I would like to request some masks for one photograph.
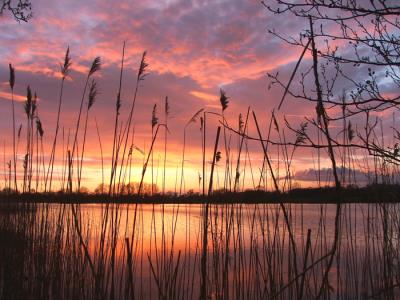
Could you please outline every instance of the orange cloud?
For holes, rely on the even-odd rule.
[[[214,95],[203,92],[197,91],[191,91],[190,94],[193,95],[198,98],[206,101],[207,102],[216,101],[216,96]]]
[[[0,91],[0,99],[7,100],[12,100],[12,96],[11,92],[8,92]],[[26,96],[18,95],[19,94],[14,94],[13,96],[15,101],[20,102],[25,102],[26,100]]]

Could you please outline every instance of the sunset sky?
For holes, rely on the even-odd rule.
[[[90,115],[84,166],[84,185],[92,189],[101,181],[100,149],[94,120],[97,119],[100,129],[107,177],[109,173],[112,146],[116,100],[122,45],[126,40],[126,62],[123,80],[121,118],[125,122],[133,96],[137,71],[143,51],[147,50],[148,75],[140,86],[134,118],[135,136],[134,145],[147,151],[151,141],[151,115],[154,103],[158,105],[158,119],[164,123],[164,97],[168,96],[171,110],[169,124],[167,168],[167,185],[169,190],[174,190],[176,174],[181,162],[183,127],[195,112],[202,108],[208,111],[220,112],[219,93],[220,87],[225,90],[230,102],[225,112],[228,123],[237,128],[239,112],[245,115],[248,106],[257,113],[264,135],[266,135],[272,109],[277,107],[283,92],[279,87],[268,88],[269,82],[266,72],[275,73],[279,71],[283,80],[287,80],[300,54],[302,49],[290,46],[268,33],[268,29],[274,28],[287,35],[297,36],[305,25],[300,20],[271,15],[258,1],[243,0],[225,1],[112,1],[90,0],[50,1],[38,0],[33,2],[33,18],[27,23],[18,23],[7,13],[1,17],[0,46],[2,57],[0,64],[0,120],[1,144],[5,143],[7,158],[12,156],[11,140],[12,132],[10,91],[8,81],[8,64],[12,63],[16,70],[15,99],[17,103],[17,129],[23,123],[23,138],[26,123],[23,107],[27,84],[39,95],[38,109],[45,133],[45,148],[49,149],[54,136],[60,81],[59,65],[63,60],[66,48],[70,47],[72,62],[72,70],[65,84],[61,121],[66,144],[69,128],[72,134],[77,115],[85,77],[93,59],[100,55],[103,69],[95,75],[100,93]],[[201,169],[201,154],[200,125],[198,121],[187,129],[188,136],[185,175],[186,190],[198,187],[198,173]],[[283,116],[296,125],[306,116],[314,116],[314,106],[288,98],[284,106],[277,116],[283,126]],[[292,167],[295,172],[315,168],[315,153],[307,150],[297,150]],[[216,116],[209,115],[207,136],[207,161],[212,160],[212,150],[218,121]],[[261,144],[253,142],[248,145],[257,182],[262,161]],[[162,183],[163,135],[161,131],[154,156],[155,168],[159,159],[158,186]],[[138,152],[134,152],[134,168],[131,181],[139,181],[143,156]],[[20,139],[18,163],[22,163],[24,152],[24,138]],[[59,163],[62,157],[62,129],[56,155]],[[249,129],[251,134],[256,135],[253,119],[249,117]],[[224,163],[223,139],[219,148],[223,155],[220,165],[221,171]],[[278,158],[277,149],[271,149],[275,166]],[[232,150],[237,150],[237,137],[232,136]],[[305,56],[304,66],[310,66],[309,56]],[[250,174],[246,178],[247,185],[252,187]],[[322,162],[323,166],[330,167],[325,157]],[[150,168],[145,179],[149,182]],[[294,138],[287,132],[288,139]]]

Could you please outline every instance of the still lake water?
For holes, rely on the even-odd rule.
[[[247,296],[252,298],[267,296],[266,285],[276,289],[283,286],[288,279],[294,276],[294,258],[288,228],[280,205],[211,205],[209,212],[207,254],[209,296],[217,297],[223,294],[225,279],[230,296]],[[133,255],[138,266],[135,281],[141,283],[141,290],[137,292],[145,297],[150,296],[149,291],[154,291],[156,278],[169,277],[160,271],[168,267],[170,272],[176,268],[177,276],[174,280],[181,285],[180,290],[185,298],[192,295],[197,296],[198,288],[192,286],[200,283],[200,262],[202,246],[203,218],[203,205],[120,205],[116,211],[117,224],[117,255],[122,266],[126,258],[125,239],[134,240]],[[385,274],[378,274],[381,268],[386,273],[384,263],[380,267],[378,259],[383,260],[384,251],[392,253],[392,248],[397,246],[398,236],[397,206],[387,205],[385,210],[380,206],[361,204],[346,204],[341,207],[338,249],[335,261],[329,274],[330,286],[342,289],[344,294],[361,293],[367,292],[372,280],[362,272],[369,269],[368,264],[374,263],[373,271],[378,284]],[[314,261],[331,251],[335,234],[336,205],[284,205],[288,215],[290,227],[295,239],[297,270],[303,266],[307,240],[307,230],[311,229],[311,254]],[[81,224],[87,224],[94,249],[99,238],[104,205],[81,205]],[[318,292],[318,278],[324,274],[324,262],[315,267],[309,275],[309,294],[313,296],[312,287]],[[384,248],[383,213],[389,221],[386,230],[390,232],[389,250]],[[276,279],[268,284],[267,269]],[[391,259],[395,262],[394,252]]]
[[[277,204],[209,205],[208,223],[204,222],[204,205],[169,204],[165,205],[139,204],[122,205],[86,204],[72,206],[68,204],[38,204],[35,213],[33,231],[28,231],[33,239],[33,249],[45,239],[48,245],[40,250],[47,252],[46,264],[56,265],[61,261],[58,271],[63,279],[58,279],[59,289],[48,298],[67,298],[75,293],[76,285],[82,285],[77,293],[85,298],[188,299],[199,299],[203,286],[209,299],[292,299],[335,298],[342,299],[375,297],[385,299],[399,297],[398,286],[400,278],[400,251],[399,247],[400,219],[399,204],[342,204],[338,215],[337,204],[285,204],[284,210]],[[33,251],[29,254],[34,262],[38,251]],[[57,256],[53,248],[56,243],[61,254]],[[83,274],[72,276],[69,270]],[[205,223],[207,227],[207,237],[204,241]],[[202,262],[206,268],[205,276],[202,267]]]

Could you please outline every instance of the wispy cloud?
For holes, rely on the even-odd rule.
[[[121,118],[125,118],[131,104],[135,78],[142,52],[147,49],[150,75],[141,83],[134,118],[136,144],[145,149],[151,135],[150,117],[154,102],[162,108],[165,96],[169,96],[171,111],[168,127],[171,133],[169,137],[169,156],[178,158],[182,145],[182,126],[200,107],[220,112],[219,89],[222,85],[230,98],[230,106],[225,112],[225,119],[232,124],[237,124],[238,115],[245,112],[248,106],[257,111],[263,131],[268,125],[271,111],[278,103],[283,91],[276,87],[268,90],[267,72],[275,72],[279,69],[284,80],[288,77],[302,49],[293,48],[267,33],[267,28],[273,28],[277,23],[259,2],[250,0],[194,1],[181,0],[161,1],[131,1],[81,0],[57,1],[38,0],[33,4],[34,16],[27,24],[17,24],[3,15],[0,33],[2,60],[0,64],[0,77],[3,83],[8,80],[8,62],[12,63],[16,69],[15,101],[24,102],[27,84],[40,95],[39,112],[45,131],[45,148],[53,136],[59,95],[60,65],[66,48],[70,45],[72,61],[71,73],[65,85],[61,123],[65,141],[68,137],[68,131],[75,124],[86,73],[96,55],[102,58],[102,70],[96,78],[100,93],[93,110],[101,129],[105,158],[111,152],[113,130],[109,125],[117,94],[119,70],[122,43],[126,41],[126,60],[123,82]],[[0,128],[7,138],[10,133],[10,94],[7,86],[2,84],[0,94],[0,106]],[[315,105],[300,103],[289,98],[285,104],[286,117],[299,121],[303,118],[314,114]],[[98,144],[94,123],[89,119],[88,129],[87,154],[95,161],[99,161]],[[188,161],[199,162],[200,132],[197,125],[188,129],[194,145],[188,146]],[[295,19],[279,19],[279,26],[287,33],[297,34],[301,25]],[[210,136],[215,134],[219,119],[211,116],[207,124]],[[249,144],[249,151],[253,152],[254,161],[260,161],[260,144]],[[16,109],[16,125],[24,123],[23,107],[19,103]],[[250,117],[249,133],[255,135],[254,128]],[[300,155],[308,155],[301,150],[297,150]],[[292,138],[288,132],[287,139]]]
[[[11,101],[12,100],[12,96],[11,92],[8,92],[0,91],[0,99],[5,100]],[[19,94],[14,94],[13,96],[15,101],[20,102],[24,102],[26,100],[26,96],[18,95]]]

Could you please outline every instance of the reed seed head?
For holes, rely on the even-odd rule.
[[[96,99],[98,92],[97,88],[97,84],[95,80],[92,80],[89,87],[88,105],[88,110],[92,107]]]
[[[32,93],[29,85],[27,88],[27,98],[24,107],[25,112],[28,118],[30,117],[32,106]]]
[[[91,69],[90,70],[88,74],[88,77],[92,76],[93,74],[101,69],[101,59],[100,57],[96,57],[92,63]]]
[[[201,109],[197,111],[187,123],[186,126],[187,126],[192,123],[195,123],[199,117],[200,115],[204,110],[205,109]]]
[[[153,129],[158,123],[157,112],[157,106],[158,105],[154,104],[152,114],[152,118],[151,123]]]
[[[166,96],[165,101],[165,115],[168,116],[170,112],[170,108],[168,98],[168,96]]]
[[[120,92],[118,92],[117,97],[116,106],[116,110],[118,116],[120,113],[121,103],[121,99]]]
[[[22,124],[20,124],[18,131],[18,136],[17,134],[18,140],[20,138],[22,129]]]
[[[146,61],[146,56],[147,52],[145,50],[142,55],[142,57],[138,73],[137,80],[137,81],[141,81],[144,80],[145,76],[147,76],[148,73],[145,71],[147,71],[148,63]]]
[[[220,161],[222,156],[221,155],[221,151],[218,151],[216,154],[216,162],[219,162]]]
[[[224,111],[228,106],[229,101],[227,96],[226,95],[225,91],[222,89],[220,89],[220,102],[222,107],[222,111]]]
[[[306,122],[302,122],[300,125],[300,129],[296,131],[296,135],[295,146],[296,147],[305,143],[307,138],[306,130],[307,130],[308,123]],[[285,121],[287,122],[286,119]]]
[[[34,96],[32,102],[31,114],[32,118],[35,114],[37,107],[37,100],[38,98],[36,93],[35,91]]]
[[[239,132],[241,133],[243,132],[244,124],[241,112],[239,115]]]
[[[354,131],[352,127],[352,125],[351,121],[349,121],[347,129],[348,138],[349,142],[351,142],[355,136]]]
[[[38,117],[36,120],[36,124],[37,130],[41,138],[42,136],[43,138],[44,132],[41,121]]]
[[[63,78],[66,78],[64,77],[68,76],[70,65],[71,67],[71,59],[69,54],[70,50],[68,45],[68,47],[65,55],[64,62],[61,66],[61,73]]]
[[[14,89],[15,79],[15,70],[12,66],[10,62],[9,67],[10,74],[9,83],[12,90]]]

